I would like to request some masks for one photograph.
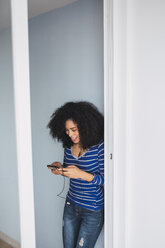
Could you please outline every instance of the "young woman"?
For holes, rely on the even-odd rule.
[[[65,204],[63,218],[64,222],[63,231],[64,248],[93,248],[96,242],[102,228],[104,220],[104,195],[103,191],[104,177],[104,145],[103,141],[104,135],[104,121],[103,116],[94,105],[88,102],[80,101],[82,102],[68,102],[54,112],[48,125],[51,135],[63,143],[64,151],[64,160],[63,165],[59,162],[52,163],[52,165],[56,165],[58,168],[50,170],[56,175],[62,175],[70,178],[70,185]]]

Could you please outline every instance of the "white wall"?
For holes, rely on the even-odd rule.
[[[165,44],[165,2],[162,0],[135,0],[127,2],[127,73],[128,93],[127,98],[128,102],[127,136],[128,140],[127,165],[127,179],[126,226],[126,248],[165,248],[165,238],[164,234],[165,228],[165,195],[164,191],[165,187],[165,182],[164,178],[165,172],[164,146],[165,136]]]
[[[103,56],[103,4],[102,0],[83,0],[32,19],[29,24],[30,54],[31,93],[32,119],[33,160],[34,172],[35,211],[36,219],[36,231],[37,247],[40,248],[50,247],[48,248],[62,247],[62,217],[64,200],[56,196],[62,190],[63,184],[63,177],[59,177],[51,174],[46,165],[56,160],[63,161],[63,150],[61,146],[58,142],[54,142],[49,135],[49,131],[46,127],[49,120],[50,116],[56,108],[68,101],[75,100],[87,100],[93,102],[103,113],[104,105]],[[103,248],[103,232],[96,246],[97,247]],[[66,196],[67,186],[63,195]]]

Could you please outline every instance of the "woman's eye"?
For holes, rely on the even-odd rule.
[[[71,130],[74,132],[78,131],[78,128],[76,128]]]
[[[77,131],[77,129],[73,129],[70,131],[75,132]],[[64,131],[67,133],[65,134],[69,134],[69,130]]]

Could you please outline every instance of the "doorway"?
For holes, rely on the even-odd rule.
[[[107,239],[109,239],[108,235],[109,229],[112,230],[112,222],[108,220],[112,218],[112,193],[109,192],[109,188],[113,189],[112,188],[112,180],[109,180],[110,178],[112,179],[112,123],[112,77],[109,71],[110,66],[112,66],[110,58],[111,54],[111,50],[109,47],[109,43],[112,39],[109,39],[110,33],[112,31],[110,25],[109,20],[110,22],[110,17],[107,21],[107,15],[110,6],[109,1],[104,1],[104,12],[102,8],[104,15],[104,70],[104,103],[105,125],[105,152],[105,169],[106,173],[105,186],[106,205],[105,210],[105,230],[107,230],[105,235],[105,244]],[[73,65],[68,63],[67,79],[68,77],[69,79],[71,66]],[[31,99],[33,103],[33,100],[37,94],[37,89],[35,84],[34,88],[36,89],[35,96],[31,95]],[[47,91],[48,90],[46,85],[42,82],[41,83],[43,87],[43,90]],[[52,99],[50,96],[49,107],[54,103],[50,100]],[[37,25],[37,20],[33,19],[34,23],[34,25]],[[67,94],[69,89],[67,87],[65,93],[63,94]],[[37,143],[33,143],[33,147],[37,146]],[[33,70],[34,66],[31,66],[32,71]],[[60,152],[60,147],[58,148],[57,146],[58,152],[59,150]],[[33,109],[32,111],[32,119],[33,117]],[[35,127],[32,127],[32,135],[33,133],[33,128]],[[80,51],[82,54],[83,57],[83,51]],[[36,169],[36,176],[37,174],[37,170],[39,169]],[[32,188],[33,188],[33,183],[31,184]],[[46,76],[44,80],[47,80]],[[53,67],[52,69],[52,74],[53,72]],[[105,14],[106,12],[106,16],[105,18]],[[58,68],[59,64],[57,64]],[[50,113],[52,112],[50,109]],[[100,69],[99,65],[98,68]],[[46,39],[45,42],[47,42]],[[51,94],[51,92],[48,93]],[[45,101],[47,101],[46,98]],[[37,42],[36,45],[37,47]],[[35,45],[34,48],[35,50]],[[50,56],[51,58],[51,53]],[[60,60],[60,55],[59,58]],[[90,83],[89,81],[88,84]],[[58,98],[58,93],[57,96]],[[106,248],[106,243],[105,246]]]

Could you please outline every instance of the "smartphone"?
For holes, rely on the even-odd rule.
[[[53,169],[59,169],[59,167],[55,165],[47,165],[48,168],[53,168],[51,169],[55,168]]]

